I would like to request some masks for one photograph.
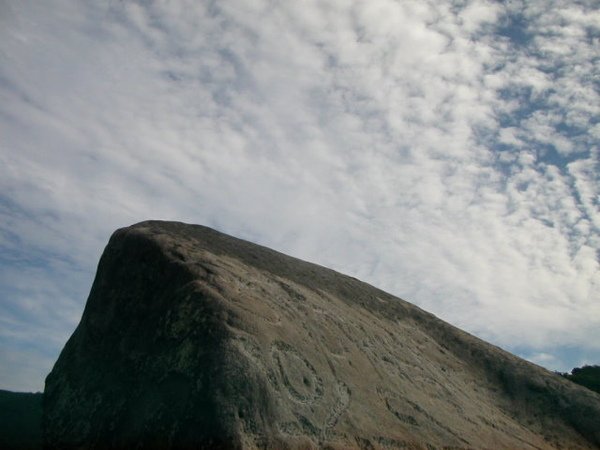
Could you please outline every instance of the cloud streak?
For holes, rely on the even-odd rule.
[[[557,2],[551,9],[540,2],[413,2],[409,1],[268,3],[264,2],[147,2],[123,1],[100,4],[58,0],[48,3],[6,1],[0,4],[5,21],[0,28],[0,232],[1,310],[8,323],[0,337],[3,359],[19,359],[17,348],[22,348],[21,367],[35,354],[55,357],[81,312],[97,259],[112,229],[150,217],[201,223],[351,274],[423,306],[444,319],[533,360],[561,370],[600,358],[599,245],[598,82],[594,64],[598,57],[598,10],[590,3]],[[40,389],[49,357],[19,383],[19,369],[1,376],[4,387]],[[39,334],[52,336],[46,348],[39,343]]]

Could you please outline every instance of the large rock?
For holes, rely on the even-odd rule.
[[[46,449],[192,449],[379,448],[402,449],[479,448],[499,449],[600,448],[600,396],[459,330],[404,301],[350,277],[199,226],[152,221],[115,231],[104,253],[81,321],[46,380],[43,423]]]

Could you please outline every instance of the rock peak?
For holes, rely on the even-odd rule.
[[[308,449],[312,448],[367,449],[551,449],[555,448],[588,449],[600,447],[600,396],[467,334],[415,306],[356,279],[201,226],[172,222],[148,221],[115,231],[103,253],[81,322],[65,346],[46,382],[43,420],[45,449],[126,449]]]

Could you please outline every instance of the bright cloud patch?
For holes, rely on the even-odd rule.
[[[356,276],[413,302],[456,325],[552,369],[566,370],[583,362],[600,363],[599,174],[600,101],[597,64],[600,51],[600,12],[593,2],[484,2],[340,1],[270,2],[120,1],[106,2],[9,0],[0,3],[0,318],[0,388],[43,389],[43,379],[81,314],[99,254],[112,229],[150,218],[201,223]]]

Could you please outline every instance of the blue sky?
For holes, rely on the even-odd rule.
[[[99,257],[113,229],[151,218],[200,223],[355,276],[421,306],[449,322],[549,369],[565,371],[585,363],[600,363],[600,122],[600,11],[594,1],[412,1],[406,0],[269,2],[260,0],[188,1],[150,1],[0,0],[0,389],[43,390],[43,380],[80,318]]]

